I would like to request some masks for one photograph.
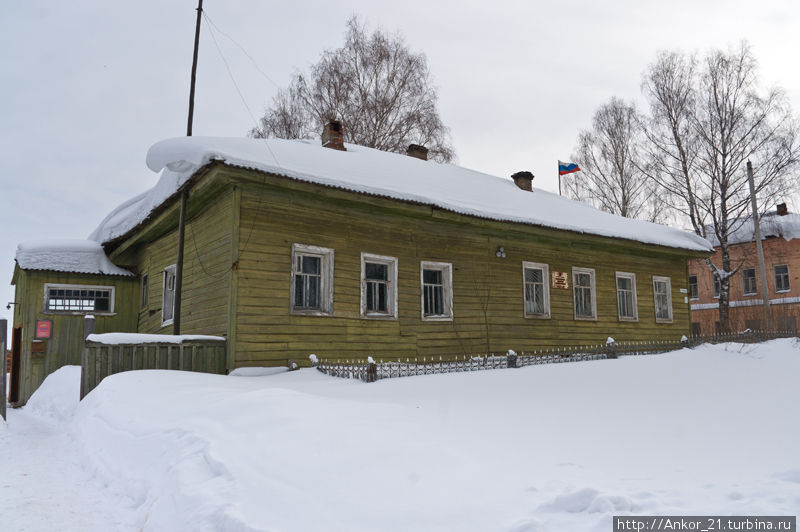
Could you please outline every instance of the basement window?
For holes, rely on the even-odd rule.
[[[524,317],[549,318],[550,314],[549,287],[548,281],[549,277],[549,268],[547,264],[523,261]]]
[[[169,325],[173,323],[174,315],[175,290],[176,274],[176,265],[173,264],[165,268],[163,272],[162,312],[162,327]]]
[[[291,313],[298,314],[328,316],[333,314],[333,278],[334,250],[327,248],[302,244],[293,244],[292,255]]]
[[[579,320],[597,320],[595,289],[595,270],[590,268],[573,267],[572,272],[574,292],[574,319]]]
[[[113,313],[115,289],[109,286],[71,285],[63,284],[54,284],[46,283],[44,290],[45,295],[44,302],[44,312],[85,313]]]
[[[657,323],[671,323],[673,320],[671,294],[671,281],[670,277],[653,276],[654,301],[655,307],[655,317]]]
[[[421,266],[421,316],[423,321],[452,321],[453,317],[452,290],[452,265],[448,263],[422,261]]]
[[[755,269],[742,269],[743,291],[744,295],[757,295],[757,287]]]
[[[636,276],[634,273],[616,272],[617,299],[618,303],[618,319],[621,321],[638,321],[638,316],[636,285]]]
[[[397,318],[397,258],[385,256],[361,253],[361,316],[368,318]]]

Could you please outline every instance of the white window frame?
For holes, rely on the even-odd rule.
[[[574,320],[585,321],[597,321],[597,309],[596,274],[595,269],[591,268],[577,267],[572,267],[572,276],[573,288],[572,292],[573,298],[573,302]],[[592,316],[577,316],[577,307],[575,303],[575,290],[577,287],[576,279],[578,274],[590,274],[590,280]]]
[[[758,284],[756,272],[756,268],[746,268],[742,270],[742,287],[744,296],[751,296],[758,295]],[[745,271],[753,271],[752,279],[755,290],[747,292],[747,279],[745,276]]]
[[[786,293],[791,291],[791,280],[789,272],[789,265],[785,263],[783,264],[777,264],[773,266],[773,271],[775,291],[777,293]],[[778,275],[776,271],[777,267],[786,267],[786,274],[787,278],[788,288],[779,290],[778,287]]]
[[[85,315],[115,315],[115,286],[73,284],[45,283],[43,296],[42,313],[47,314]],[[101,290],[110,291],[109,310],[105,311],[85,310],[51,310],[48,306],[50,289],[90,290]]]
[[[531,262],[527,261],[522,261],[523,302],[523,314],[525,318],[542,319],[551,319],[549,283],[549,265],[544,263]],[[527,269],[537,269],[542,270],[543,284],[543,297],[545,313],[528,313],[526,302],[527,290],[527,283],[525,273]]]
[[[664,276],[652,276],[653,285],[654,307],[655,319],[656,323],[673,323],[673,308],[671,288],[671,278]],[[662,282],[666,283],[667,291],[667,299],[669,318],[658,318],[658,308],[656,286],[656,282]]]
[[[369,319],[397,319],[398,315],[398,260],[396,257],[386,256],[362,252],[361,255],[361,317]],[[373,263],[382,264],[387,266],[387,312],[371,312],[367,310],[367,290],[366,267],[366,262]]]
[[[699,276],[695,274],[696,275],[689,275],[688,283],[689,295],[691,300],[699,300]],[[692,293],[691,286],[692,286],[691,279],[693,276],[695,279],[695,283],[696,295],[692,297]]]
[[[173,295],[172,300],[172,315],[169,319],[165,319],[165,309],[166,307],[165,302],[167,291],[167,283],[168,273],[170,273],[174,276],[176,276],[176,264],[173,264],[164,268],[162,274],[162,289],[161,328],[170,325],[174,322],[175,291],[174,284],[172,291]]]
[[[334,249],[298,243],[293,243],[292,248],[290,274],[290,313],[297,315],[326,316],[332,316],[334,308]],[[296,259],[298,255],[305,255],[316,256],[320,258],[320,272],[321,276],[320,297],[320,309],[307,309],[295,308],[295,277]]]
[[[421,261],[420,266],[420,314],[422,321],[453,321],[453,300],[452,277],[452,264],[444,262]],[[438,270],[442,271],[443,295],[443,304],[444,314],[440,315],[425,315],[425,309],[424,300],[425,296],[424,285],[424,270]]]
[[[617,271],[615,274],[615,294],[617,299],[618,313],[618,321],[635,322],[639,320],[638,311],[638,301],[636,281],[636,273],[624,272]],[[631,280],[632,304],[633,316],[622,316],[620,307],[619,306],[619,289],[617,281],[620,278],[625,278]]]

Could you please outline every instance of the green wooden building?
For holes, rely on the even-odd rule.
[[[157,186],[114,210],[92,235],[112,264],[128,274],[65,278],[54,272],[31,272],[18,264],[15,327],[22,329],[22,356],[25,360],[34,320],[45,316],[47,284],[113,286],[114,312],[97,330],[172,334],[180,194],[187,193],[181,333],[226,336],[229,368],[307,362],[309,354],[332,359],[450,356],[529,350],[546,346],[603,343],[609,335],[620,341],[638,339],[677,339],[690,333],[690,309],[687,297],[687,259],[708,256],[712,246],[698,236],[672,228],[618,217],[530,186],[533,175],[521,171],[511,180],[425,160],[425,149],[414,145],[405,156],[342,143],[340,127],[334,123],[323,132],[323,142],[193,137],[167,140],[153,146],[148,155],[149,168],[163,173]],[[32,374],[22,362],[23,379],[30,379],[19,400],[25,400],[48,371],[74,360],[48,344],[39,370]],[[83,310],[53,316],[53,334],[65,333],[64,346],[76,344],[77,325]]]

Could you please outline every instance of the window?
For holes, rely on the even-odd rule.
[[[714,298],[720,298],[721,283],[719,278],[716,274],[712,274],[713,276],[713,288]]]
[[[361,315],[370,318],[397,318],[397,258],[361,253],[362,286],[361,299]]]
[[[104,286],[54,284],[46,283],[44,290],[44,312],[96,313],[114,313],[114,287]]]
[[[422,261],[421,266],[421,313],[423,321],[451,321],[453,317],[452,294],[452,267],[451,263],[430,262]]]
[[[744,295],[752,295],[757,294],[757,289],[756,280],[755,269],[742,269],[743,291]]]
[[[690,275],[689,278],[689,289],[690,299],[694,300],[699,299],[698,280],[696,275]]]
[[[774,265],[775,285],[775,292],[786,292],[790,291],[790,282],[789,278],[788,265]]]
[[[669,277],[665,277],[653,276],[654,301],[655,305],[655,317],[657,323],[671,323],[673,318],[672,313],[671,288],[671,281]]]
[[[549,269],[547,264],[528,262],[523,262],[524,311],[524,317],[550,318],[549,286],[548,282],[549,276]]]
[[[574,292],[574,318],[585,320],[596,320],[597,316],[596,312],[595,283],[595,269],[573,267],[572,272]]]
[[[146,308],[148,304],[148,274],[144,274],[141,279],[140,298],[140,308]]]
[[[291,312],[297,314],[320,315],[333,315],[333,271],[334,253],[332,249],[301,244],[293,244],[292,257]]]
[[[163,272],[162,312],[162,327],[173,323],[174,313],[175,291],[176,269],[176,265],[172,265],[165,268]]]
[[[620,321],[638,321],[638,314],[636,290],[636,277],[634,273],[616,272],[617,299],[618,305],[618,315]]]

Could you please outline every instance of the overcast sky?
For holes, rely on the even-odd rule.
[[[594,110],[614,95],[640,101],[641,72],[662,48],[697,51],[734,46],[746,38],[760,62],[762,83],[783,86],[796,112],[800,109],[800,69],[796,68],[800,41],[800,3],[795,0],[760,2],[728,1],[502,2],[433,1],[297,2],[205,0],[204,10],[219,29],[234,38],[256,62],[257,68],[225,35],[215,35],[249,110],[259,117],[277,89],[286,85],[292,73],[314,63],[323,49],[341,46],[346,20],[355,13],[370,25],[402,33],[411,49],[425,53],[438,90],[441,116],[450,129],[459,165],[502,176],[526,169],[537,175],[533,186],[557,191],[556,163],[570,157],[579,129],[588,127]],[[0,317],[12,319],[4,304],[13,299],[10,281],[16,244],[23,241],[46,238],[85,238],[112,208],[155,184],[158,177],[144,166],[147,148],[158,140],[185,134],[196,1],[139,0],[135,2],[0,0],[0,298]],[[205,24],[202,29],[194,127],[194,135],[243,136],[253,125],[252,116],[238,94]]]

